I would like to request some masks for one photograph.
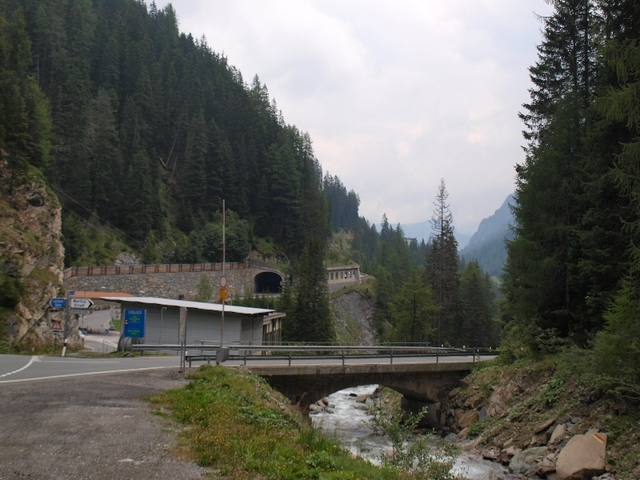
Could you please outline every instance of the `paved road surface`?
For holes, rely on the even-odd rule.
[[[174,455],[177,426],[159,416],[150,414],[148,404],[141,397],[183,385],[184,381],[175,368],[151,370],[99,375],[66,377],[47,380],[7,383],[0,385],[0,480],[29,479],[48,480],[75,479],[115,480],[122,479],[172,479],[179,480],[213,478],[205,476],[205,470],[185,459]],[[19,358],[1,356],[0,363],[3,371],[20,366]],[[58,365],[63,372],[64,362]],[[28,360],[32,357],[21,357]]]
[[[75,377],[92,376],[109,373],[118,373],[172,368],[177,371],[179,364],[179,357],[175,356],[151,357],[152,356],[142,357],[98,358],[94,359],[69,357],[7,355],[0,355],[0,391],[4,385],[49,379],[58,379]]]

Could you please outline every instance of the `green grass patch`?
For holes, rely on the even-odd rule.
[[[288,406],[288,402],[266,384],[261,378],[219,366],[203,366],[190,376],[190,383],[183,388],[153,396],[149,400],[159,413],[170,409],[172,418],[189,427],[182,435],[194,459],[199,465],[212,468],[227,478],[252,479],[257,477],[279,479],[405,479],[394,468],[379,468],[361,459],[353,457],[341,447],[336,440],[326,438]]]

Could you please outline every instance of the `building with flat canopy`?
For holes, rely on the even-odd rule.
[[[125,324],[127,310],[144,311],[143,337],[137,342],[153,345],[176,345],[180,343],[180,317],[181,309],[186,309],[186,344],[194,344],[214,346],[253,345],[276,344],[280,342],[282,321],[286,314],[269,309],[256,308],[228,305],[224,305],[224,328],[222,328],[222,304],[149,297],[110,297],[101,297],[103,301],[120,303],[121,312],[121,338],[125,338]]]

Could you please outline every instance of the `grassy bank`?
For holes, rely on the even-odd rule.
[[[272,390],[261,378],[223,367],[203,366],[189,377],[191,382],[183,388],[158,395],[149,399],[157,414],[168,416],[187,426],[180,438],[180,443],[186,447],[186,454],[199,465],[212,468],[213,478],[254,479],[258,478],[291,479],[409,479],[392,466],[379,468],[361,459],[353,457],[339,446],[338,441],[324,437],[288,404],[287,400]]]

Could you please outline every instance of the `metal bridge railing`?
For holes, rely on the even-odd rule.
[[[228,359],[241,361],[246,366],[250,360],[270,361],[277,361],[286,358],[288,367],[292,365],[295,360],[300,361],[312,358],[333,359],[340,359],[342,366],[346,365],[348,359],[389,359],[389,363],[393,365],[394,359],[414,357],[435,357],[437,364],[442,356],[472,356],[475,364],[482,356],[493,355],[497,353],[489,349],[469,348],[465,349],[425,346],[399,345],[358,346],[350,345],[339,346],[333,345],[262,345],[240,344],[226,344],[222,346],[204,342],[183,345],[177,344],[139,344],[130,346],[132,351],[146,352],[175,352],[179,355],[183,355],[190,366],[192,361],[202,360],[208,361],[218,358],[218,352],[222,349],[228,351]]]

